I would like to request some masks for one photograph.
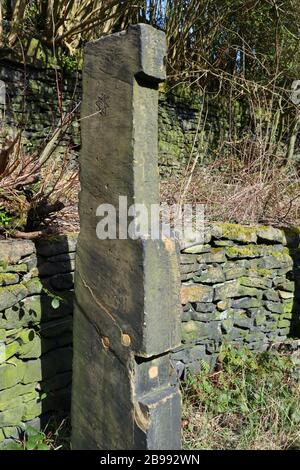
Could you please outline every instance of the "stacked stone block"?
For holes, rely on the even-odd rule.
[[[45,424],[53,412],[62,414],[69,411],[70,404],[72,352],[73,273],[77,235],[70,235],[40,241],[35,244],[31,241],[0,241],[0,412],[0,444],[18,435],[27,422],[39,427],[45,417]]]
[[[299,248],[299,230],[282,230],[270,227],[245,227],[233,224],[215,224],[206,232],[204,244],[184,248],[181,253],[181,277],[182,281],[181,298],[183,307],[182,318],[182,345],[174,355],[178,370],[189,369],[193,372],[199,370],[202,359],[214,366],[222,342],[226,342],[240,346],[243,345],[252,350],[263,351],[267,349],[270,343],[283,341],[289,334],[293,323],[296,327],[299,323],[299,311],[295,291],[299,281],[299,265],[296,256]]]

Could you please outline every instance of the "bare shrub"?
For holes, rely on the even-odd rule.
[[[66,146],[64,157],[56,156],[55,152],[63,135],[70,122],[70,116],[67,117],[62,125],[55,130],[49,141],[44,144],[43,148],[31,154],[27,154],[24,150],[20,133],[12,140],[6,141],[0,153],[0,207],[8,222],[5,226],[0,227],[2,233],[28,238],[37,236],[44,232],[64,230],[68,227],[72,230],[78,228],[77,199],[79,186],[78,175],[78,170],[69,158],[69,150]]]

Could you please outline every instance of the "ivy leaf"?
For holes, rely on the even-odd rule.
[[[59,298],[56,297],[52,299],[51,304],[53,309],[58,309],[60,305],[60,301]]]

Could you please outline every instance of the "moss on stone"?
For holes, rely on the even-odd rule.
[[[8,286],[13,284],[17,284],[19,281],[19,277],[17,274],[7,273],[1,273],[0,276],[0,285],[3,286]]]
[[[260,246],[250,244],[246,246],[235,246],[226,248],[226,256],[230,258],[237,258],[235,259],[244,258],[253,258],[262,256],[262,251]]]
[[[21,405],[14,407],[2,412],[0,412],[0,427],[17,426],[21,423],[25,408],[23,404],[19,404]]]
[[[30,295],[36,294],[40,294],[43,290],[43,285],[41,281],[41,280],[37,277],[29,280],[25,285]]]
[[[1,365],[0,366],[0,390],[12,387],[19,383],[23,380],[24,370],[24,363],[16,358],[12,358],[7,362]]]
[[[283,317],[286,318],[290,318],[292,317],[293,305],[293,301],[286,301],[288,302],[283,302]]]
[[[231,240],[244,242],[245,243],[255,243],[257,239],[256,232],[255,228],[250,226],[244,226],[239,224],[225,223],[219,223],[212,227],[212,231],[213,235],[215,231],[215,233],[217,238],[227,238]]]
[[[198,327],[195,321],[191,320],[191,321],[183,323],[181,328],[181,332],[182,342],[187,343],[185,342],[190,342],[196,340],[198,337],[199,332]]]

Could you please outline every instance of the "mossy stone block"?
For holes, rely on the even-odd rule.
[[[184,305],[190,302],[194,303],[195,302],[212,302],[213,298],[213,288],[209,286],[199,285],[195,284],[191,284],[189,285],[183,285],[181,288],[181,301],[182,305]]]
[[[27,421],[31,420],[41,415],[42,411],[42,401],[38,399],[39,400],[35,399],[33,400],[28,402],[24,404],[23,414],[22,416],[22,420]]]
[[[191,321],[182,324],[181,329],[181,333],[182,343],[186,343],[194,341],[198,338],[199,330],[196,322],[191,320]]]
[[[17,398],[20,396],[22,396],[31,392],[35,389],[36,384],[30,384],[26,385],[20,384],[18,384],[10,388],[0,391],[0,404],[3,404],[9,401]]]
[[[39,359],[33,359],[35,360],[30,360],[25,362],[23,380],[22,378],[22,383],[26,385],[27,384],[38,382],[42,380],[42,367],[41,360]]]
[[[243,225],[228,223],[219,223],[213,225],[211,231],[212,229],[212,236],[216,238],[224,238],[235,241],[246,243],[256,243],[257,239],[257,236],[255,227],[241,226]]]
[[[24,363],[16,358],[12,358],[9,362],[0,365],[0,390],[6,389],[12,387],[17,384],[23,380],[24,372]]]
[[[24,298],[25,298],[28,293],[27,289],[22,285],[18,284],[16,285],[4,287],[0,287],[0,310],[4,310],[11,307]]]
[[[215,285],[214,290],[214,301],[224,300],[224,299],[232,297],[235,297],[239,295],[240,283],[236,280],[230,280],[232,281],[227,281],[223,283]]]
[[[6,286],[16,284],[18,284],[19,280],[19,278],[18,274],[8,273],[4,273],[0,274],[0,286]]]
[[[207,269],[201,271],[201,274],[198,276],[194,276],[193,279],[194,282],[209,284],[221,283],[225,281],[225,277],[222,268],[219,266],[208,266]]]
[[[12,408],[9,409],[0,413],[0,427],[14,426],[18,426],[21,423],[25,408],[23,404],[22,405]]]

